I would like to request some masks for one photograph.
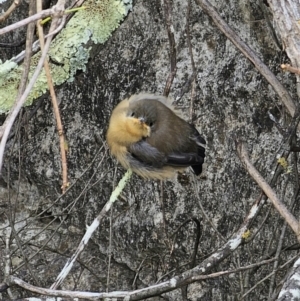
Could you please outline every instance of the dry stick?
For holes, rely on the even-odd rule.
[[[281,66],[280,66],[284,72],[285,71],[286,71],[300,75],[300,69],[293,67],[288,64],[281,64]]]
[[[51,75],[49,64],[46,59],[44,62],[44,67],[48,85],[51,97],[53,109],[57,124],[57,128],[60,142],[61,160],[62,168],[62,193],[64,194],[68,186],[67,171],[67,161],[66,156],[65,141],[62,123],[60,114],[56,95]],[[43,29],[38,20],[37,25],[41,49],[42,51],[44,48],[44,36]],[[42,7],[41,0],[37,1],[37,12],[41,11]],[[64,23],[62,19],[62,23],[51,33],[54,34],[57,32],[57,29],[61,29]]]
[[[23,66],[24,67],[23,72],[20,83],[18,92],[17,99],[19,99],[25,90],[28,79],[28,76],[30,68],[30,64],[32,53],[32,45],[34,33],[34,27],[35,29],[34,23],[30,23],[28,26],[27,30],[26,41],[26,48],[24,52],[25,58]],[[5,121],[0,128],[0,139],[2,138],[3,134],[8,122],[9,122],[11,111],[10,112]],[[29,14],[31,15],[34,8],[30,8]],[[31,7],[31,3],[30,1],[30,5]]]
[[[273,269],[274,273],[271,278],[270,280],[269,291],[269,299],[272,295],[272,293],[274,289],[276,278],[276,272],[278,268],[279,263],[279,259],[282,249],[283,241],[285,236],[287,225],[287,223],[284,223],[283,228],[282,228],[280,237],[276,252],[275,256],[275,260],[273,264]]]
[[[216,25],[236,47],[254,64],[256,68],[265,78],[270,84],[276,92],[280,97],[282,102],[290,114],[293,117],[296,108],[294,103],[289,93],[266,65],[260,60],[255,52],[243,41],[240,38],[228,25],[220,16],[214,7],[209,1],[205,0],[195,0],[198,5],[211,17]]]
[[[10,284],[16,284],[37,293],[55,296],[81,297],[87,299],[97,299],[107,297],[126,297],[126,300],[142,300],[151,296],[162,294],[193,282],[212,277],[211,275],[203,275],[211,270],[219,263],[229,256],[242,242],[242,236],[248,228],[250,223],[256,216],[261,206],[261,202],[258,201],[253,204],[244,222],[236,233],[220,248],[213,254],[203,261],[200,265],[173,278],[168,281],[145,288],[129,292],[94,293],[62,291],[53,291],[63,281],[76,259],[87,243],[94,230],[96,229],[105,213],[109,210],[113,203],[128,180],[132,172],[128,170],[112,194],[110,200],[104,207],[87,231],[82,240],[76,252],[68,262],[56,281],[52,286],[50,290],[48,289],[34,287],[15,277],[10,277]],[[232,273],[239,270],[235,270],[233,271],[220,272],[214,275],[215,277],[226,274]],[[270,262],[266,260],[258,264]],[[258,265],[256,264],[251,266],[251,268]]]
[[[32,22],[34,22],[42,18],[48,17],[49,16],[54,15],[57,13],[54,8],[43,10],[43,11],[18,22],[15,23],[1,29],[0,30],[0,35],[7,33],[14,30],[18,28],[26,25]]]
[[[269,291],[269,299],[271,299],[274,294],[274,288],[276,284],[276,272],[278,269],[279,261],[280,257],[283,247],[283,239],[284,241],[287,225],[287,223],[285,222],[282,228],[280,238],[278,243],[277,241],[277,246],[275,256],[276,259],[273,265],[273,271],[275,271],[270,280]],[[299,185],[294,192],[293,200],[291,204],[291,208],[292,210],[294,206],[297,201],[299,192]],[[296,179],[298,175],[296,169]],[[296,166],[297,162],[296,160],[294,168]]]
[[[275,271],[273,270],[272,272],[265,277],[259,281],[243,295],[239,300],[240,301],[242,300],[251,292],[259,285],[265,281],[269,278],[275,273],[277,272],[277,270]],[[280,270],[284,268],[287,265],[296,259],[299,255],[297,254],[282,265],[277,269]],[[275,260],[275,259],[276,258],[272,259]]]
[[[11,248],[10,250],[11,242],[11,227],[7,227],[4,231],[5,237],[5,249],[3,258],[5,266],[4,269],[4,275],[5,279],[11,275]],[[6,287],[8,288],[8,294],[11,299],[14,299],[13,294],[12,296],[10,288]]]
[[[71,258],[66,262],[65,266],[58,276],[55,282],[52,284],[51,289],[56,289],[62,282],[66,277],[70,271],[74,263],[87,244],[93,233],[96,230],[105,214],[109,211],[112,205],[117,199],[120,194],[130,179],[132,172],[131,170],[128,170],[118,184],[115,190],[113,191],[109,200],[105,205],[99,214],[93,222],[87,229],[85,234],[82,239],[77,249]]]
[[[197,181],[196,176],[193,176],[193,181],[194,191],[196,191],[195,195],[197,200],[198,200],[198,204],[200,207],[200,209],[204,218],[209,225],[210,223],[210,225],[220,239],[221,241],[226,242],[226,240],[218,230],[214,224],[212,220],[207,214],[202,204],[201,198],[200,197],[199,186],[197,185]]]
[[[17,285],[29,291],[44,295],[60,297],[64,297],[79,298],[90,300],[98,300],[102,298],[123,298],[127,301],[134,300],[143,300],[143,299],[154,295],[153,291],[160,290],[170,284],[173,291],[176,288],[175,283],[171,282],[176,280],[173,278],[169,281],[168,281],[145,288],[132,291],[118,291],[107,293],[95,293],[81,291],[77,291],[55,290],[38,287],[31,285],[16,277],[12,276],[8,279],[10,280],[10,285]],[[218,272],[207,275],[200,275],[193,278],[191,282],[202,280],[210,279],[254,268],[255,267],[260,266],[271,263],[275,259],[269,259],[253,264],[243,267],[238,268],[234,270],[230,270]]]
[[[48,51],[49,49],[52,38],[52,34],[51,36],[49,36],[46,42],[45,47],[34,73],[30,80],[30,81],[24,92],[20,98],[16,100],[14,104],[8,117],[7,125],[6,125],[0,145],[0,176],[1,174],[4,157],[4,153],[6,144],[10,131],[15,120],[28,95],[32,89],[38,77],[41,70]],[[50,31],[53,26],[53,22],[51,26]]]
[[[164,8],[164,12],[166,20],[167,31],[169,40],[170,48],[170,57],[171,69],[168,77],[166,83],[163,95],[167,97],[168,96],[175,76],[177,71],[176,64],[177,64],[176,51],[176,46],[174,34],[174,28],[172,22],[171,14],[172,10],[172,5],[170,1],[171,0],[164,0],[163,3]]]
[[[255,168],[250,161],[247,150],[245,144],[241,142],[237,142],[237,148],[239,157],[245,168],[252,177],[257,183],[267,196],[272,202],[274,206],[284,219],[289,225],[296,235],[299,242],[300,239],[299,232],[299,224],[295,217],[291,214],[284,204],[279,200],[276,194],[273,190],[265,180],[259,173]]]
[[[191,91],[190,110],[190,117],[191,123],[194,119],[194,104],[195,96],[196,76],[197,71],[195,65],[194,59],[192,46],[191,41],[189,24],[190,16],[191,4],[191,0],[188,0],[186,18],[186,26],[187,42],[190,56],[192,69],[193,72],[192,77],[192,87]]]
[[[0,16],[0,22],[4,22],[15,9],[21,4],[22,0],[14,0],[10,7],[8,9],[4,14]]]

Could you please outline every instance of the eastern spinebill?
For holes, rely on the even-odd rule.
[[[177,171],[191,166],[195,174],[198,175],[202,172],[202,166],[205,156],[205,147],[206,141],[199,133],[194,126],[188,123],[174,113],[172,109],[168,104],[168,99],[165,97],[142,93],[123,100],[114,109],[111,116],[107,133],[107,141],[112,155],[116,157],[117,159],[125,169],[131,169],[140,176],[150,179],[161,179],[172,178]]]

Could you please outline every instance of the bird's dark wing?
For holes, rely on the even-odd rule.
[[[158,150],[158,149],[152,146],[144,140],[139,141],[139,142],[132,144],[128,147],[128,151],[130,152],[133,157],[141,162],[151,166],[154,167],[161,167],[165,165],[167,161],[166,155]]]
[[[204,160],[204,158],[195,153],[172,153],[167,156],[167,165],[181,167],[186,167],[190,166],[203,164]]]

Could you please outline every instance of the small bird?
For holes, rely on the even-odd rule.
[[[194,126],[188,123],[174,113],[169,105],[166,97],[142,93],[133,96],[120,102],[113,111],[111,116],[107,133],[107,141],[112,155],[116,157],[117,159],[125,169],[131,169],[140,176],[150,179],[162,179],[173,178],[176,172],[191,166],[195,174],[198,175],[202,172],[202,166],[205,156],[205,147],[206,141],[200,135]]]

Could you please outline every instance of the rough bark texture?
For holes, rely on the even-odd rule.
[[[285,50],[290,59],[293,66],[299,69],[300,65],[300,61],[299,57],[300,49],[300,25],[299,21],[300,17],[300,3],[296,1],[269,0],[268,2],[272,10],[277,29],[282,39],[282,43]]]
[[[190,120],[194,111],[193,122],[207,142],[206,170],[197,180],[189,170],[161,186],[160,182],[144,180],[134,175],[130,183],[85,250],[62,286],[67,289],[94,291],[130,290],[147,286],[165,280],[190,268],[197,231],[196,223],[185,221],[195,218],[201,222],[200,241],[195,264],[200,263],[223,244],[241,225],[252,204],[259,195],[260,190],[241,165],[233,142],[237,136],[246,141],[254,164],[269,183],[277,166],[276,157],[285,138],[269,116],[269,112],[278,119],[284,131],[291,121],[277,96],[264,79],[214,25],[211,19],[192,1],[190,15],[187,21],[187,1],[174,0],[172,13],[177,55],[177,73],[172,86],[170,95],[186,120]],[[124,97],[142,91],[162,94],[170,71],[169,43],[161,1],[135,1],[133,10],[107,43],[93,48],[94,55],[85,72],[77,74],[74,82],[56,88],[68,144],[68,170],[71,187],[65,195],[61,196],[61,168],[58,137],[49,97],[42,97],[34,106],[24,109],[8,144],[0,198],[0,232],[3,236],[10,215],[23,249],[22,255],[13,234],[10,246],[13,274],[32,284],[49,287],[78,245],[87,225],[91,223],[108,199],[113,188],[125,172],[110,155],[104,140],[110,114],[114,106]],[[266,20],[272,17],[268,7],[258,1],[229,0],[225,2],[213,1],[214,5],[225,20],[271,69],[296,100],[295,76],[280,71],[280,63],[288,61],[286,54],[276,47],[273,36]],[[279,265],[296,254],[297,248],[295,235],[287,228],[283,241],[279,240],[284,222],[270,204],[266,203],[250,229],[252,234],[262,225],[257,235],[216,267],[215,271],[238,268],[275,255],[278,245],[282,242]],[[188,285],[186,297],[190,300],[237,300],[259,281],[273,271],[273,263],[262,267]],[[299,217],[297,155],[292,154],[288,160],[291,172],[283,171],[274,188],[288,208],[295,199],[294,216]],[[255,288],[244,300],[264,300],[278,292],[279,284],[291,264]],[[196,83],[192,84],[193,74],[186,33],[186,25],[189,26],[196,71]],[[185,300],[183,292],[179,289],[164,295],[165,300]],[[40,252],[29,261],[36,280],[23,263],[23,255],[28,259],[41,248]],[[21,290],[12,289],[15,298],[30,295]],[[4,257],[0,256],[0,280],[4,274]],[[5,242],[3,238],[0,249],[4,255]],[[163,297],[154,297],[150,300],[163,300]],[[191,108],[191,95],[196,97]],[[9,49],[4,57],[12,55]]]

